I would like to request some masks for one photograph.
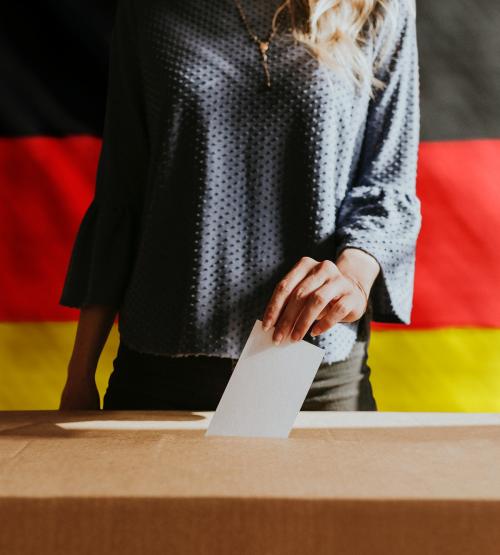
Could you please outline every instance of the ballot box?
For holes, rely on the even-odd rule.
[[[204,436],[212,412],[79,412],[33,411],[0,413],[0,551],[1,555],[34,554],[145,554],[223,554],[240,555],[280,554],[487,555],[500,553],[500,414],[488,413],[300,412],[288,439]]]

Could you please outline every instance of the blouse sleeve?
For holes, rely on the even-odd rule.
[[[420,124],[419,97],[419,74],[415,16],[408,0],[401,0],[395,31],[384,47],[380,65],[376,71],[376,76],[387,84],[384,89],[378,89],[370,101],[359,170],[338,210],[336,233],[336,259],[346,247],[358,248],[373,256],[381,266],[370,293],[373,309],[373,321],[409,324],[413,299],[416,242],[421,226],[420,200],[416,195],[416,177]],[[381,41],[385,32],[380,32],[378,37]]]
[[[130,274],[137,245],[140,218],[148,165],[149,147],[139,62],[138,45],[131,0],[118,0],[113,27],[111,33],[107,97],[102,143],[97,170],[94,196],[81,221],[73,247],[59,304],[77,308],[92,304],[103,304],[120,307]]]

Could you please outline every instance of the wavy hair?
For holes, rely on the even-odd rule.
[[[278,8],[273,17],[272,26],[276,27],[277,18],[282,9],[288,8],[292,26],[292,34],[296,41],[303,44],[312,56],[330,68],[344,73],[355,85],[361,86],[369,81],[372,89],[383,88],[384,83],[375,76],[375,72],[396,29],[400,0],[285,0]],[[362,47],[368,42],[375,39],[384,25],[388,32],[383,34],[386,38],[374,62]],[[412,9],[413,0],[406,0]]]

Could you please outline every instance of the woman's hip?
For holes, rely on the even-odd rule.
[[[104,398],[103,408],[111,410],[215,410],[234,369],[237,360],[206,355],[168,356],[146,354],[135,351],[120,341],[117,355],[113,362],[113,368]],[[357,339],[348,358],[342,361],[321,364],[302,406],[302,410],[377,410],[370,382],[370,369],[367,364],[371,313],[370,310],[361,320]]]
[[[170,356],[154,355],[137,352],[120,341],[117,355],[113,362],[113,368],[104,398],[103,408],[113,410],[213,410],[217,405],[231,375],[233,367],[232,359],[203,355],[191,356]]]
[[[357,338],[347,359],[328,364],[328,363],[321,364],[305,400],[301,410],[326,410],[349,411],[378,410],[370,380],[371,370],[368,364],[368,351],[371,333],[371,322],[373,311],[371,298],[368,307],[359,324]]]
[[[371,370],[367,363],[367,341],[356,341],[348,358],[342,361],[321,365],[307,394],[301,410],[325,410],[348,411],[377,410],[377,407],[370,380]]]

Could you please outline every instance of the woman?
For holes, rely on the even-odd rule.
[[[94,377],[98,359],[115,317],[119,313],[120,344],[104,400],[103,409],[215,409],[255,320],[260,318],[276,343],[304,339],[326,350],[324,358],[303,406],[303,410],[377,410],[366,363],[371,321],[409,323],[412,300],[415,244],[421,224],[420,203],[414,190],[419,132],[418,63],[414,12],[409,0],[234,0],[203,1],[119,0],[112,36],[106,118],[94,196],[77,234],[60,304],[82,309],[60,408],[92,409],[101,407]]]

